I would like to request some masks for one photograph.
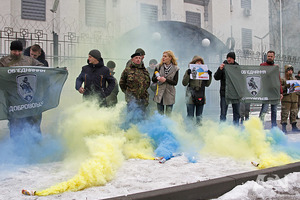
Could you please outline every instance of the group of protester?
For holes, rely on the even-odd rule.
[[[120,88],[125,95],[125,99],[127,103],[127,113],[139,110],[144,118],[147,114],[147,108],[150,102],[151,104],[156,103],[157,111],[161,114],[170,115],[172,111],[175,101],[176,91],[175,86],[178,84],[179,70],[177,59],[171,50],[164,51],[161,59],[159,63],[154,59],[150,60],[148,69],[143,62],[145,54],[144,49],[138,48],[132,55],[121,75],[119,83],[114,76],[116,64],[112,61],[107,62],[107,68],[103,61],[100,51],[95,49],[91,50],[88,55],[87,65],[83,66],[80,74],[76,79],[75,87],[83,96],[85,100],[92,99],[96,99],[101,107],[111,107],[116,105],[118,101],[117,96]],[[205,92],[205,88],[210,86],[212,79],[212,73],[209,69],[207,73],[209,77],[205,80],[191,78],[192,69],[188,68],[185,72],[182,81],[183,86],[186,86],[186,101],[187,117],[192,120],[196,115],[196,123],[200,125],[204,106],[206,102]],[[296,78],[292,76],[294,71],[292,65],[285,65],[285,77],[279,79],[280,83],[281,117],[282,130],[286,133],[287,119],[289,118],[293,131],[299,131],[296,125],[296,119],[300,102],[298,93],[288,93],[287,91],[290,86],[286,80],[291,80],[300,79],[300,72]],[[41,66],[48,67],[48,63],[45,59],[45,53],[38,44],[28,47],[22,55],[23,45],[21,41],[12,41],[10,48],[11,52],[9,56],[6,56],[0,59],[0,67],[21,66]],[[229,52],[225,60],[218,68],[214,75],[214,79],[220,82],[220,121],[226,121],[226,117],[228,108],[225,98],[226,79],[225,72],[226,65],[240,65],[235,61],[236,57],[234,52]],[[15,118],[9,119],[10,136],[12,137],[25,128],[24,124],[28,125],[40,133],[40,127],[42,114],[23,118]],[[233,123],[237,125],[245,120],[249,120],[250,104],[240,103],[232,103],[233,117]],[[267,56],[267,61],[260,64],[263,66],[274,66],[275,51],[268,51]],[[271,104],[271,119],[272,127],[277,126],[276,118],[277,116],[277,104]],[[202,57],[195,55],[189,64],[205,65]],[[259,116],[263,120],[269,106],[268,104],[263,104]]]

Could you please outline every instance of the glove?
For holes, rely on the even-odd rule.
[[[192,74],[191,73],[191,69],[188,69],[187,72],[188,75]]]
[[[208,69],[208,73],[211,77],[212,73],[210,70],[209,71]]]

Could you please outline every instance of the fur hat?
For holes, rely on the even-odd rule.
[[[16,50],[23,51],[23,45],[21,41],[17,40],[13,41],[12,41],[10,46],[10,50]]]
[[[236,57],[236,56],[234,52],[230,52],[228,53],[226,58],[228,58],[229,57],[234,59],[235,61]]]
[[[202,57],[195,55],[190,63],[190,64],[194,64],[198,61],[201,61],[202,64],[204,64],[204,61]]]
[[[139,53],[135,53],[131,55],[131,58],[133,58],[137,56],[141,56],[141,54]]]
[[[292,70],[294,73],[294,70],[292,66],[293,65],[285,65],[284,68],[285,68],[285,72],[289,72],[287,71]]]
[[[141,56],[145,55],[145,51],[143,49],[139,48],[137,49],[136,49],[135,53],[139,53]]]
[[[102,59],[101,56],[101,54],[99,50],[95,49],[94,49],[90,51],[89,54],[91,56],[95,58],[99,61]]]
[[[109,68],[115,68],[116,66],[115,62],[111,61],[108,61],[107,66]]]

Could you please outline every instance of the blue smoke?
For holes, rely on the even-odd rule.
[[[149,118],[149,119],[138,124],[139,131],[143,133],[147,133],[147,135],[153,139],[155,148],[155,152],[158,157],[163,157],[167,160],[168,160],[172,157],[175,152],[176,154],[179,147],[179,143],[172,132],[170,131],[168,127],[175,123],[167,117],[159,114],[156,111],[156,113]]]
[[[27,130],[21,134],[12,138],[7,137],[0,141],[0,164],[16,164],[20,165],[29,164],[51,162],[61,160],[64,152],[64,148],[61,140],[49,134],[45,134],[41,135],[41,134],[35,131],[31,131]]]
[[[273,150],[279,152],[283,152],[287,153],[290,156],[295,159],[300,159],[300,142],[295,142],[289,141],[287,136],[278,128],[276,127],[277,128],[272,128],[268,133],[267,131],[267,136],[269,139]]]

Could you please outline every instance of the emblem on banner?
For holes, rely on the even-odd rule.
[[[252,96],[256,96],[258,93],[261,87],[261,77],[259,76],[249,76],[246,78],[247,88],[249,92],[250,92]]]
[[[23,75],[19,75],[16,77],[18,93],[21,98],[29,103],[30,102],[31,102],[35,94],[36,90],[36,85],[37,79],[36,75],[32,74],[21,74]]]

